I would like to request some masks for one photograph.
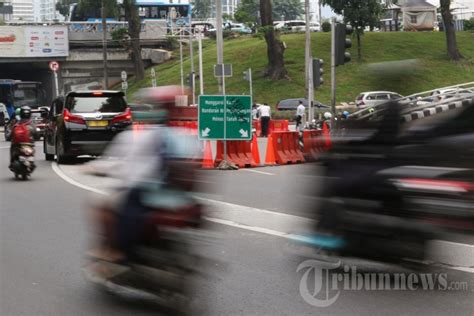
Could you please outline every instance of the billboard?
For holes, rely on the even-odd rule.
[[[0,26],[0,58],[5,57],[14,57],[18,58],[27,57],[67,57],[69,53],[69,48],[68,31],[66,26]]]

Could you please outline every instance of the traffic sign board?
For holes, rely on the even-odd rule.
[[[59,63],[55,61],[51,61],[49,64],[49,67],[51,71],[56,72],[59,70]]]
[[[214,67],[214,76],[216,77],[220,77],[224,76],[222,74],[223,71],[225,77],[232,77],[232,64],[215,64]]]
[[[126,81],[128,76],[126,71],[122,71],[121,73],[121,77],[122,81]]]
[[[252,137],[252,130],[251,107],[252,103],[251,96],[233,95],[226,96],[218,95],[199,95],[198,122],[198,134],[200,140],[250,140]]]
[[[122,84],[122,90],[127,90],[128,88],[128,83],[125,81],[123,81]]]

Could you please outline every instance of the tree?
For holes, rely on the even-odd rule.
[[[273,80],[288,78],[288,73],[284,64],[284,53],[285,47],[282,41],[280,41],[273,27],[272,8],[271,0],[260,0],[260,11],[262,30],[263,31],[267,46],[268,63],[264,72],[265,77],[269,77]]]
[[[361,60],[362,56],[361,49],[361,37],[364,33],[364,29],[367,27],[373,28],[379,26],[380,17],[386,7],[378,0],[323,0],[322,3],[331,7],[335,13],[340,14],[344,16],[344,22],[351,25],[357,38],[358,59]]]
[[[70,5],[77,2],[74,0],[61,0],[56,3],[56,10],[59,11],[60,14],[66,17],[67,16],[69,16],[69,13]]]
[[[446,36],[448,56],[453,60],[457,61],[463,58],[463,57],[458,48],[455,31],[453,23],[453,16],[451,12],[450,6],[451,2],[450,0],[440,0],[440,7],[441,13],[443,20],[444,28]]]
[[[258,24],[259,22],[259,17],[258,13],[259,11],[259,0],[242,0],[239,4],[235,13],[234,12],[234,17],[237,22],[244,23],[253,23]]]
[[[212,0],[194,0],[193,5],[192,12],[192,16],[193,18],[204,19],[209,18],[211,15],[212,10],[213,2]]]
[[[130,52],[131,58],[135,68],[135,75],[137,80],[141,80],[145,78],[144,66],[141,54],[140,36],[141,28],[141,22],[135,0],[123,0],[123,7],[125,15],[125,20],[128,21],[128,33],[130,40]]]
[[[294,20],[300,18],[304,13],[304,9],[303,2],[299,0],[275,0],[273,7],[273,19],[278,20],[284,19],[285,20]]]

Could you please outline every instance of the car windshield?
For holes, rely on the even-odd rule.
[[[66,103],[66,107],[73,113],[103,112],[124,112],[127,106],[125,101],[122,96],[118,95],[99,96],[93,95],[85,95],[83,96],[75,96],[68,98],[68,102]]]

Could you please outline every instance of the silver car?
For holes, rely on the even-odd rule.
[[[355,101],[356,105],[359,109],[376,106],[376,105],[385,103],[391,100],[397,100],[404,97],[399,94],[394,92],[386,91],[371,91],[369,92],[364,92],[359,94]]]

